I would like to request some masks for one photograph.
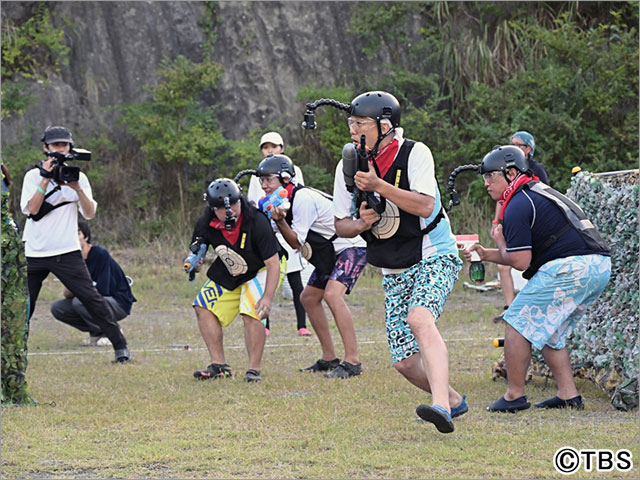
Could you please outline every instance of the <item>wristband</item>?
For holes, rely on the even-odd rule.
[[[499,221],[498,220],[494,220],[493,219],[492,224],[499,224]]]
[[[39,192],[43,194],[43,195],[45,194],[45,190],[43,190],[41,186],[38,186],[37,188]]]

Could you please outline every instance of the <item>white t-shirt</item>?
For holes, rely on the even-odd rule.
[[[27,218],[22,239],[25,244],[25,256],[30,257],[48,257],[80,250],[78,235],[77,213],[79,209],[83,217],[88,218],[80,206],[77,192],[70,187],[62,185],[60,189],[45,200],[49,203],[55,205],[67,201],[72,202],[49,212],[37,222]],[[20,205],[23,213],[29,216],[28,203],[38,189],[41,182],[41,177],[39,168],[34,168],[26,173],[23,182]],[[85,174],[80,172],[79,184],[86,195],[97,208],[97,202],[93,200],[91,186]],[[56,184],[52,180],[47,187],[46,194],[55,188]]]
[[[296,234],[299,243],[303,245],[306,241],[309,230],[313,230],[323,236],[324,238],[329,239],[335,235],[335,228],[332,201],[325,197],[321,194],[309,188],[304,188],[297,191],[296,192],[292,206],[292,214],[293,218],[291,228]],[[332,241],[337,255],[347,248],[356,247],[366,247],[366,242],[359,236],[352,238],[344,238],[338,237]]]
[[[307,263],[299,252],[291,248],[282,235],[281,235],[274,222],[272,220],[272,227],[280,244],[287,252],[288,256],[286,274],[302,270]],[[251,175],[248,190],[245,198],[251,202],[255,202],[256,207],[260,199],[266,195],[262,188],[258,177]],[[293,179],[293,183],[304,185],[304,180],[302,172],[298,166],[294,165],[294,169],[295,175]]]
[[[410,190],[430,196],[435,198],[435,204],[431,215],[427,218],[420,217],[420,228],[425,228],[439,213],[441,206],[441,200],[435,177],[435,171],[433,157],[429,148],[423,142],[416,142],[411,151],[408,159],[407,172]],[[445,217],[440,221],[435,229],[423,237],[422,250],[422,259],[427,258],[433,255],[447,254],[451,253],[457,255],[457,251],[455,238],[451,231],[449,219],[445,212]],[[339,219],[352,217],[353,194],[346,189],[342,168],[342,160],[337,164],[334,180],[334,216]],[[397,128],[394,136],[399,142],[398,153],[404,141],[402,128]],[[398,273],[407,269],[392,269],[382,268],[383,274]]]

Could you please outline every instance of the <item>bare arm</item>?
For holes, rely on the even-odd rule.
[[[502,231],[502,225],[497,225],[492,231],[492,236],[498,248],[492,249],[487,249],[477,244],[472,245],[468,250],[464,250],[463,253],[468,262],[470,259],[470,252],[473,251],[477,252],[481,259],[496,263],[510,266],[518,270],[526,270],[531,262],[531,250],[524,250],[512,252],[507,252],[506,247],[506,243]]]
[[[79,203],[83,213],[86,219],[92,219],[95,215],[96,210],[94,202],[91,201],[82,188],[78,182],[71,182],[67,184],[67,185],[76,191],[79,199]]]
[[[40,190],[36,190],[34,194],[28,202],[27,206],[30,214],[32,215],[36,215],[40,209],[44,201],[45,193],[41,192]],[[43,168],[48,171],[52,171],[54,167],[53,158],[47,156],[47,160],[43,161],[42,164]],[[40,183],[39,185],[42,190],[46,192],[47,187],[51,179],[43,177],[40,177]]]
[[[275,222],[280,232],[283,236],[286,242],[294,249],[300,249],[302,246],[299,241],[296,234],[285,220],[286,212],[280,208],[278,206],[272,210],[272,218]]]
[[[361,218],[355,219],[347,217],[340,219],[334,216],[334,225],[338,236],[345,238],[352,238],[370,229],[375,222],[379,220],[380,217],[373,209],[367,208],[367,203],[366,201],[361,204],[359,212]]]
[[[256,304],[256,312],[259,314],[261,319],[269,316],[271,310],[273,297],[274,297],[277,287],[280,273],[280,264],[278,255],[277,253],[265,261],[266,269],[267,267],[267,275],[264,293],[263,295]]]

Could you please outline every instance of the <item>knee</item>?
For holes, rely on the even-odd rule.
[[[497,264],[497,268],[499,272],[501,275],[510,273],[511,267],[507,265],[499,264]]]
[[[411,369],[409,360],[408,359],[404,359],[404,360],[393,362],[393,366],[397,372],[404,376],[406,376],[410,370]]]
[[[300,296],[300,300],[304,308],[307,309],[314,306],[316,304],[320,302],[320,299],[316,296],[312,294],[309,290],[305,288],[301,293]]]
[[[51,315],[55,317],[53,318],[59,319],[62,315],[63,310],[64,310],[63,306],[65,302],[65,300],[59,300],[54,302],[53,302],[50,308]]]
[[[333,289],[326,289],[323,295],[323,298],[329,306],[331,308],[345,303],[344,297],[344,293]]]

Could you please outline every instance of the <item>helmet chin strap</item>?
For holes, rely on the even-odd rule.
[[[224,197],[223,201],[224,201],[226,215],[224,221],[224,225],[226,230],[230,230],[234,228],[236,224],[236,218],[231,209],[230,202],[228,197]]]
[[[395,128],[391,127],[389,131],[387,131],[384,135],[382,132],[381,126],[381,122],[377,119],[378,138],[372,150],[371,151],[371,157],[373,158],[378,153],[378,149],[381,142],[388,136],[394,132],[395,132]]]

